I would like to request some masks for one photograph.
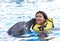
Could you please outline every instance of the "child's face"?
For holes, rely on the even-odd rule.
[[[41,25],[44,24],[45,20],[43,15],[40,13],[39,12],[36,16],[36,23]]]

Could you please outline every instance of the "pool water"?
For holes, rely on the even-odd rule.
[[[36,33],[28,34],[27,35],[27,36],[23,38],[22,36],[22,38],[18,38],[14,37],[8,35],[7,32],[12,26],[18,22],[23,21],[27,21],[31,19],[31,18],[35,18],[35,13],[40,10],[45,12],[48,16],[48,17],[52,17],[53,18],[54,26],[53,33],[51,34],[47,34],[50,36],[56,37],[48,41],[60,41],[60,13],[59,15],[60,11],[60,3],[59,5],[60,1],[58,0],[0,0],[0,41],[42,41],[38,38]],[[23,34],[23,36],[24,36],[24,35]],[[29,37],[28,38],[28,36],[29,36]]]

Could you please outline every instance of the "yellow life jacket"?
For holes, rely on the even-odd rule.
[[[53,27],[54,27],[53,23],[53,19],[52,18],[48,18],[45,23],[44,25],[46,25],[46,27],[44,27],[44,31],[45,30],[49,32],[50,32]],[[38,27],[42,26],[39,24],[35,24],[33,28],[33,30],[39,32],[39,31]]]

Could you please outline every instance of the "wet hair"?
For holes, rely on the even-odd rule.
[[[36,15],[39,13],[41,13],[43,15],[44,19],[48,19],[48,18],[45,12],[41,11],[39,11],[35,13],[37,14]]]

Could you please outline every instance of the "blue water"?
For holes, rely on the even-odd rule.
[[[53,30],[53,32],[54,33],[50,34],[56,37],[54,40],[51,41],[57,41],[55,40],[60,41],[59,37],[60,35],[60,27],[59,29],[60,25],[60,14],[59,16],[60,10],[60,6],[59,2],[60,4],[59,0],[0,0],[0,41],[17,41],[21,40],[22,41],[23,39],[13,37],[8,35],[7,32],[12,26],[18,22],[22,21],[26,21],[30,20],[30,19],[35,17],[35,13],[40,10],[45,12],[48,16],[48,17],[52,17],[53,18],[54,26],[55,26]],[[32,40],[28,40],[31,41],[33,40],[34,41],[35,41],[33,38]],[[40,41],[38,40],[40,39],[36,40],[37,41]],[[36,37],[37,37],[37,36],[36,35]]]

